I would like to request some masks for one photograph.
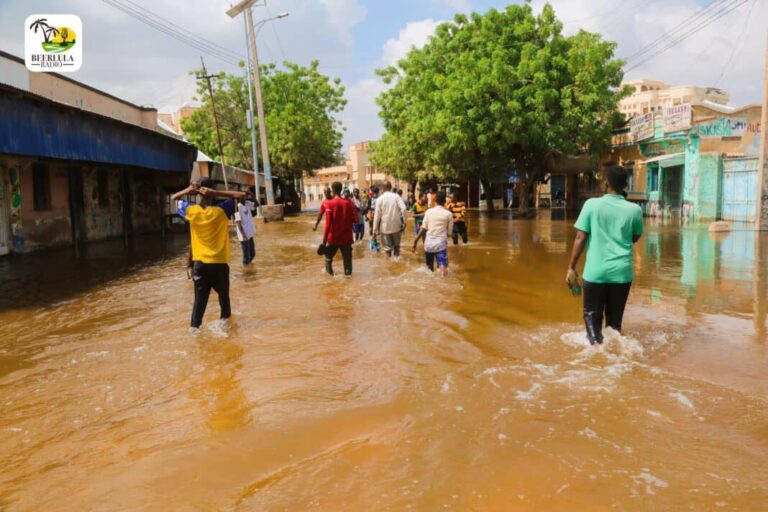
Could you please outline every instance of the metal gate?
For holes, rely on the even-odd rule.
[[[755,217],[757,190],[757,176],[758,160],[755,156],[747,158],[726,158],[723,162],[724,167],[723,171],[721,201],[721,218],[728,221],[741,222],[753,222]]]

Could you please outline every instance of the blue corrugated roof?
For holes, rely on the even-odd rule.
[[[166,171],[190,171],[198,150],[194,146],[151,130],[55,102],[37,95],[8,86],[0,84],[0,153],[141,167]]]

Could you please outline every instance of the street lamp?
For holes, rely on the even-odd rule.
[[[265,185],[268,207],[275,207],[270,164],[263,101],[260,72],[256,43],[256,33],[266,22],[287,17],[289,13],[282,13],[277,16],[260,21],[255,27],[253,23],[251,8],[258,0],[244,0],[227,11],[227,15],[233,18],[242,12],[245,12],[245,22],[249,45],[248,51],[251,69],[255,86],[257,114],[260,126],[260,133],[263,167],[264,167]],[[282,208],[276,207],[279,210],[275,212],[273,208],[264,208],[265,217],[268,210],[272,210],[277,217],[282,218]],[[256,186],[258,186],[258,176],[254,143],[254,161]],[[255,126],[251,120],[252,132],[252,141],[255,142]],[[254,107],[251,102],[251,113]]]

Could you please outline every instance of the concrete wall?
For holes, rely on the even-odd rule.
[[[123,208],[125,201],[122,195],[121,181],[127,178],[131,199],[131,233],[138,234],[161,231],[164,220],[163,214],[167,194],[180,190],[189,181],[186,173],[161,172],[152,170],[117,167],[101,167],[107,171],[107,203],[100,206],[98,188],[98,167],[72,165],[65,163],[42,161],[49,169],[51,208],[40,211],[34,209],[33,165],[37,159],[0,157],[0,178],[4,183],[4,204],[0,204],[0,215],[4,215],[3,224],[9,227],[9,248],[12,252],[23,253],[45,248],[72,245],[72,216],[70,206],[70,172],[81,172],[83,187],[82,191],[84,240],[93,241],[124,235]]]
[[[133,172],[130,177],[131,199],[132,199],[131,212],[131,220],[134,234],[139,234],[159,231],[161,227],[161,191],[152,173],[146,172]]]
[[[761,127],[761,108],[758,104],[736,110],[732,113],[724,114],[712,109],[696,105],[693,109],[693,118],[692,123],[694,127],[705,128],[691,130],[692,135],[701,139],[700,147],[702,152],[720,152],[729,154],[748,155],[759,155]],[[729,132],[716,129],[721,127],[727,119],[733,120],[731,125],[737,128]],[[707,134],[707,126],[713,126],[712,134]]]
[[[29,89],[29,76],[30,72],[26,68],[24,64],[16,61],[1,57],[0,58],[0,82],[7,84],[20,89],[28,91]]]
[[[112,97],[105,93],[101,93],[72,81],[67,80],[50,73],[29,73],[29,90],[33,93],[63,103],[149,129],[156,130],[157,124],[157,113],[155,109],[139,107]]]
[[[108,203],[104,205],[99,205],[98,179],[97,181],[98,168],[92,167],[83,169],[83,178],[84,212],[87,240],[96,240],[119,236],[123,233],[122,212],[122,199],[120,193],[120,170],[105,168],[107,174],[108,196]]]
[[[686,160],[684,168],[683,189],[683,216],[693,220],[715,220],[719,214],[719,202],[722,177],[722,157],[720,153],[700,153],[697,138],[693,138],[692,143],[687,145],[686,152]]]
[[[69,208],[69,189],[67,168],[61,164],[48,164],[49,173],[51,206],[50,210],[38,211],[34,210],[33,175],[31,161],[26,161],[17,166],[20,171],[21,199],[21,223],[17,230],[17,235],[21,236],[22,246],[13,248],[22,252],[32,251],[44,247],[53,247],[71,244],[71,230]]]

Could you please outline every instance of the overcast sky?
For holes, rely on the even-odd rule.
[[[483,11],[504,6],[510,2],[491,0],[269,0],[268,6],[254,9],[256,20],[287,11],[291,16],[265,25],[258,40],[261,61],[278,63],[286,59],[303,64],[318,58],[325,73],[341,78],[347,89],[348,106],[341,117],[346,127],[345,144],[379,137],[382,130],[374,100],[383,88],[373,70],[396,61],[414,45],[422,45],[440,21],[451,19],[456,12]],[[194,80],[187,72],[198,67],[200,52],[130,17],[102,0],[0,0],[0,49],[23,57],[24,21],[31,14],[79,14],[84,24],[84,64],[73,78],[133,102],[159,107],[190,102],[195,90]],[[768,0],[747,0],[745,4],[651,61],[629,72],[626,78],[652,78],[676,84],[715,86],[728,90],[735,105],[760,101],[768,12]],[[683,21],[711,0],[552,0],[556,11],[569,33],[582,28],[598,32],[618,42],[618,57],[627,57]],[[191,35],[211,41],[243,56],[245,50],[243,19],[232,20],[224,13],[232,2],[224,0],[118,0],[124,4],[141,6],[187,29]],[[209,71],[238,71],[232,64],[204,54]],[[534,6],[539,10],[544,1],[534,0]]]

